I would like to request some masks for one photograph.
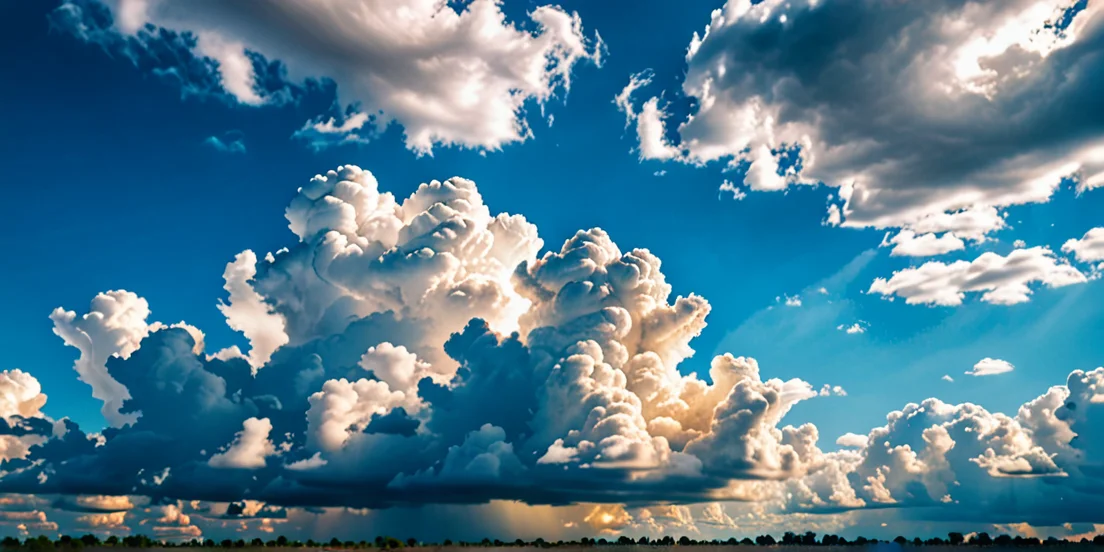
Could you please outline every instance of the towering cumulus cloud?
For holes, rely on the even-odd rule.
[[[267,0],[245,4],[200,0],[74,0],[63,3],[52,15],[54,25],[87,42],[96,43],[159,75],[170,74],[191,94],[213,94],[241,104],[254,106],[287,101],[290,92],[312,78],[335,82],[341,117],[322,116],[310,121],[296,134],[316,148],[335,143],[368,140],[394,121],[403,126],[407,147],[423,154],[440,144],[492,150],[532,135],[523,111],[527,103],[543,104],[570,87],[572,68],[583,60],[601,64],[601,37],[586,37],[579,17],[552,5],[536,7],[518,24],[508,21],[498,1],[478,0],[457,5],[436,0],[419,0],[397,3],[387,0],[323,1]],[[279,71],[269,62],[279,62]]]
[[[825,453],[815,424],[782,425],[793,405],[819,395],[807,381],[769,377],[754,359],[725,354],[712,359],[707,378],[684,373],[693,338],[702,331],[711,306],[699,295],[674,296],[657,257],[644,249],[623,250],[601,229],[582,230],[546,253],[536,228],[519,215],[493,214],[471,181],[457,178],[423,184],[405,199],[381,190],[370,172],[347,165],[308,180],[284,213],[296,240],[274,253],[241,252],[224,270],[228,298],[218,306],[231,327],[245,335],[251,350],[204,351],[203,333],[187,324],[146,323],[151,311],[145,301],[125,290],[100,294],[85,315],[59,309],[52,315],[58,336],[80,351],[76,374],[89,384],[115,426],[92,436],[67,419],[55,423],[39,412],[46,400],[36,379],[15,369],[0,376],[0,410],[6,424],[0,492],[62,495],[57,504],[84,514],[85,525],[121,527],[134,500],[151,496],[150,523],[165,535],[197,535],[186,500],[232,503],[224,517],[249,519],[290,506],[369,507],[518,500],[534,504],[606,503],[579,520],[596,528],[694,526],[687,504],[758,500],[762,515],[820,513],[864,508],[924,506],[928,516],[1013,516],[1020,521],[1099,521],[1099,406],[1104,388],[1104,369],[1074,373],[1011,417],[968,404],[952,405],[931,399],[890,414],[884,427],[839,438],[845,450]],[[720,504],[709,504],[703,522],[727,526],[735,523]],[[1012,484],[1017,492],[1016,512],[977,506],[998,502]],[[1036,502],[1059,496],[1062,507],[1038,508]]]

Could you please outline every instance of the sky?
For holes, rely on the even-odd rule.
[[[594,2],[321,0],[236,3],[160,0],[5,2],[0,6],[0,179],[0,239],[6,254],[0,323],[0,534],[143,533],[170,540],[262,536],[361,540],[383,534],[431,540],[687,535],[707,539],[801,530],[882,538],[978,531],[1065,537],[1101,532],[1104,377],[1104,191],[1104,6],[1091,0],[777,1]]]

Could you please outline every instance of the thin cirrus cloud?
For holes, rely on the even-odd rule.
[[[963,250],[1007,226],[998,208],[1048,201],[1063,182],[1071,180],[1081,192],[1104,186],[1104,129],[1099,125],[1104,81],[1096,67],[1104,42],[1104,9],[1099,4],[1049,0],[929,2],[729,0],[690,41],[681,93],[698,105],[692,114],[678,121],[659,97],[642,94],[655,77],[650,70],[633,75],[615,102],[635,130],[640,158],[701,165],[719,161],[744,170],[744,185],[752,191],[779,191],[794,186],[822,183],[838,188],[838,200],[829,202],[826,224],[891,230],[885,241],[893,256],[932,257]],[[916,286],[946,288],[946,294],[911,293],[904,297],[913,303],[958,304],[961,290],[947,288],[943,265],[930,265],[926,271],[906,271],[898,278]],[[1044,279],[1018,281],[1015,292],[989,293],[982,299],[994,304],[1014,304],[1030,297],[1023,285],[1052,282]],[[817,36],[816,54],[810,54],[810,36]],[[982,256],[973,262],[974,270],[987,261]]]
[[[383,0],[293,2],[274,0],[244,4],[209,1],[147,0],[113,0],[98,2],[66,2],[53,13],[52,24],[86,42],[98,44],[159,75],[171,75],[187,94],[216,94],[247,107],[287,102],[306,81],[323,79],[335,82],[340,119],[323,114],[308,122],[295,134],[316,148],[332,144],[367,140],[393,122],[402,126],[408,148],[423,155],[439,145],[491,150],[528,139],[533,133],[523,113],[527,102],[545,103],[570,89],[572,69],[583,60],[600,64],[604,47],[598,35],[586,36],[580,17],[551,5],[537,7],[528,14],[531,31],[507,21],[497,1],[476,0],[459,7],[428,0],[396,4]],[[273,72],[266,60],[280,61],[282,71]],[[346,13],[371,13],[371,17],[346,17]]]
[[[246,153],[246,148],[243,135],[239,132],[229,132],[221,137],[213,135],[206,138],[202,143],[218,152],[242,154]]]
[[[425,183],[404,199],[382,190],[371,172],[345,165],[308,181],[284,213],[296,239],[275,253],[238,255],[224,272],[229,297],[221,310],[230,326],[246,335],[250,349],[207,352],[202,331],[188,324],[149,322],[152,312],[144,299],[122,289],[98,295],[84,314],[58,309],[52,316],[58,335],[81,354],[73,368],[102,402],[114,427],[97,435],[42,413],[46,398],[37,379],[16,370],[0,373],[0,411],[7,426],[0,490],[13,496],[130,496],[128,500],[58,501],[69,510],[81,509],[87,526],[142,522],[118,514],[153,496],[149,522],[175,538],[196,536],[202,519],[264,511],[241,521],[270,528],[285,508],[327,506],[385,510],[393,506],[521,501],[532,505],[598,503],[598,515],[581,514],[576,522],[658,531],[700,523],[725,525],[734,518],[716,501],[748,501],[749,515],[781,522],[783,514],[834,513],[895,506],[922,518],[1000,521],[1000,514],[983,507],[1017,478],[1022,517],[1029,523],[1077,522],[1104,505],[1093,489],[1098,452],[1091,446],[1104,370],[1076,371],[1008,417],[968,403],[956,405],[930,398],[887,414],[886,425],[836,439],[842,450],[824,452],[816,424],[783,422],[794,405],[827,394],[850,400],[842,388],[773,377],[753,359],[720,353],[710,361],[709,381],[679,371],[711,308],[696,294],[673,297],[657,257],[643,249],[624,251],[601,229],[582,230],[546,254],[536,227],[519,215],[491,212],[473,182],[461,178]],[[236,503],[249,500],[219,514],[198,512],[191,500]],[[674,501],[694,507],[621,507]]]

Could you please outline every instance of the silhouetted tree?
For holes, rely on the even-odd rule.
[[[801,545],[811,546],[816,544],[816,533],[811,532],[807,532],[801,536],[800,541]]]
[[[755,540],[756,544],[763,546],[768,546],[776,544],[775,540],[772,535],[763,535],[757,536]]]
[[[898,535],[894,540],[893,538],[893,542],[899,544],[899,545],[903,545],[908,543],[908,539],[906,537]]]
[[[964,538],[962,534],[956,532],[952,532],[948,534],[948,543],[951,545],[960,545],[964,543]]]

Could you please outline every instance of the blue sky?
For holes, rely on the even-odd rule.
[[[788,40],[821,17],[875,17],[884,2],[862,2],[869,13],[853,13],[830,1],[818,8],[764,2],[747,10],[793,10],[779,30],[736,13],[738,0],[729,1],[728,23],[714,19],[710,35],[688,61],[687,47],[724,2],[563,2],[556,13],[577,14],[586,49],[566,65],[571,87],[553,85],[543,106],[531,96],[520,115],[532,132],[503,144],[465,133],[465,114],[383,113],[397,119],[379,133],[362,132],[346,143],[318,145],[296,134],[306,123],[387,104],[378,88],[352,91],[346,65],[319,63],[329,81],[309,83],[295,77],[317,52],[295,42],[308,27],[293,29],[278,47],[249,39],[266,34],[265,21],[234,9],[196,20],[182,6],[150,8],[145,23],[179,32],[246,41],[246,49],[291,70],[262,84],[255,65],[251,86],[264,100],[254,106],[219,73],[232,59],[181,47],[160,38],[129,43],[120,22],[83,37],[62,10],[119,15],[125,4],[6,3],[3,8],[1,86],[0,171],[6,182],[0,222],[7,258],[0,337],[5,369],[21,369],[36,378],[49,400],[38,415],[74,421],[86,433],[99,432],[111,422],[73,368],[79,352],[55,335],[49,314],[57,307],[83,314],[96,293],[125,288],[148,301],[152,321],[189,323],[205,334],[206,354],[251,344],[220,312],[224,269],[241,251],[274,252],[300,241],[289,230],[283,211],[312,177],[342,165],[361,166],[400,201],[426,182],[458,176],[474,181],[490,213],[521,214],[539,230],[544,252],[555,252],[579,230],[602,228],[623,252],[645,247],[659,259],[674,296],[701,295],[711,306],[704,329],[689,343],[697,354],[677,364],[677,372],[709,378],[710,359],[725,353],[757,358],[762,378],[801,379],[816,392],[826,385],[845,389],[795,404],[778,427],[815,422],[823,452],[837,451],[836,437],[885,425],[886,414],[934,396],[951,405],[970,403],[1010,415],[1076,371],[1101,365],[1104,292],[1096,260],[1062,247],[1100,225],[1104,195],[1091,184],[1100,166],[1090,152],[1104,137],[1100,107],[1076,117],[1079,96],[1101,88],[1092,78],[1079,78],[1100,48],[1100,7],[1075,6],[1068,39],[1031,70],[1065,75],[1073,91],[1033,100],[1047,85],[964,80],[962,86],[988,87],[991,110],[1024,121],[1015,128],[970,134],[950,123],[932,130],[925,106],[900,94],[914,74],[872,75],[861,92],[836,65]],[[1031,295],[1016,301],[985,300],[979,292],[966,292],[960,304],[906,304],[907,290],[871,292],[873,281],[932,262],[947,266],[991,253],[1002,260],[1044,246],[1048,254],[979,275],[989,281],[1015,280],[1042,259],[1042,277],[1023,276]],[[923,215],[989,209],[1002,213],[1004,223],[988,226],[958,249],[930,256],[893,256],[882,238],[924,227]],[[776,152],[805,136],[804,165],[775,191],[747,174],[762,142]],[[701,499],[661,488],[626,506],[633,521],[616,528],[565,520],[581,531],[645,531],[639,509],[667,500],[686,501],[707,533]],[[756,97],[776,119],[745,118],[751,139],[724,134],[738,103]],[[412,151],[404,136],[419,124],[456,132],[460,146],[434,141],[431,153]],[[844,532],[878,532],[881,520],[858,509],[815,521]],[[524,36],[544,36],[532,18],[537,2],[506,2],[500,9]],[[666,122],[656,144],[681,151],[655,156],[645,137],[647,98],[656,98]],[[857,119],[833,93],[883,94]],[[982,378],[964,374],[985,357],[1007,361],[1015,370]],[[1023,185],[1050,163],[1076,168],[1040,188]],[[648,68],[653,78],[629,97],[629,112],[614,102],[633,76]],[[1011,8],[993,8],[995,19],[1063,3],[1018,1]],[[598,497],[566,497],[582,511],[614,507]],[[882,144],[865,155],[845,156],[831,147],[867,143]],[[542,500],[518,491],[472,501],[522,498],[540,509]],[[938,131],[957,140],[959,157],[939,148]],[[112,494],[59,484],[54,495]],[[854,177],[856,194],[844,209],[839,186]],[[408,76],[393,87],[432,86],[425,75]],[[829,51],[843,37],[802,35]],[[1048,135],[1047,145],[1014,138],[1020,131]],[[490,119],[495,98],[483,98],[474,114]],[[705,81],[716,96],[713,110],[702,110]],[[829,205],[843,209],[843,225],[829,223]],[[744,199],[719,189],[725,181],[736,184]],[[723,530],[738,533],[770,530],[736,525]],[[1033,130],[1035,116],[1061,117]],[[953,225],[936,226],[931,237],[955,232]],[[796,78],[806,94],[783,91]],[[863,189],[887,201],[861,202]],[[1030,518],[977,520],[1005,525]],[[798,114],[819,112],[818,127]],[[440,323],[439,336],[463,329]],[[543,529],[498,527],[505,534]],[[856,119],[897,121],[862,126]],[[1051,518],[1032,525],[1061,527]],[[4,491],[28,493],[15,482]],[[778,515],[804,515],[790,506]],[[822,79],[801,79],[820,69]]]

